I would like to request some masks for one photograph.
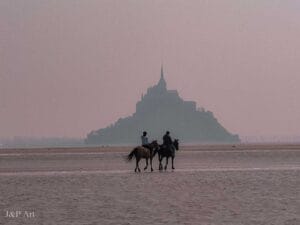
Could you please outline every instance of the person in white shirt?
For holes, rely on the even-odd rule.
[[[149,144],[148,140],[147,133],[148,132],[144,131],[142,137],[141,135],[142,146],[148,148],[148,144]]]

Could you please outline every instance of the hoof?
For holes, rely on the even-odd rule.
[[[146,170],[148,168],[146,167],[143,169]]]
[[[172,167],[173,170],[176,168]]]
[[[151,170],[152,173],[154,171],[152,167]]]

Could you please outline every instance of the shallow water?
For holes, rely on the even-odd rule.
[[[94,152],[22,152],[7,152],[0,154],[0,189],[1,193],[0,202],[0,224],[154,224],[281,224],[300,224],[300,151],[294,149],[278,150],[266,150],[194,151],[181,150],[177,152],[175,163],[176,171],[158,172],[157,157],[155,160],[153,173],[149,172],[133,173],[134,162],[127,163],[123,158],[127,153],[121,149],[112,153]],[[6,211],[21,211],[18,217],[6,218]],[[26,212],[35,212],[33,217],[25,216]],[[145,164],[143,160],[141,169]]]

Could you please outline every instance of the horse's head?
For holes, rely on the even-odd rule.
[[[158,148],[159,146],[158,142],[156,141],[158,140],[154,140],[151,142],[151,146],[154,148]]]
[[[174,147],[175,145],[176,150],[179,150],[179,140],[177,139],[175,139],[173,143]]]

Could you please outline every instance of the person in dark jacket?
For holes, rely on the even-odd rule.
[[[163,137],[163,145],[168,146],[172,145],[173,143],[171,136],[170,138],[170,133],[168,130]]]
[[[171,139],[170,133],[168,130],[163,137],[163,145],[167,147],[166,148],[171,150],[173,157],[175,154],[175,146],[173,144],[172,137]]]

